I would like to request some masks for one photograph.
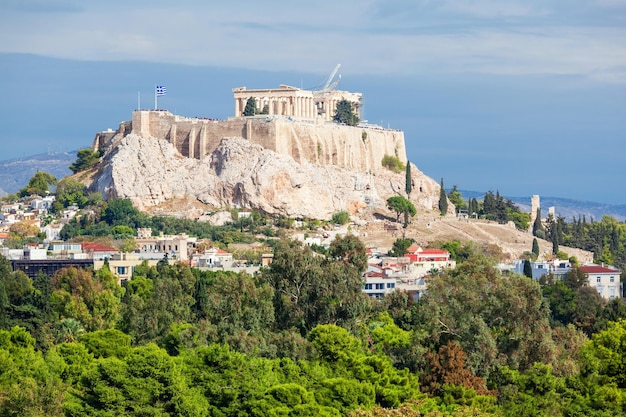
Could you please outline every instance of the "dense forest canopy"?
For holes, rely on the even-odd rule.
[[[575,266],[563,281],[548,275],[539,280],[497,270],[497,250],[471,242],[439,242],[457,262],[457,269],[440,271],[428,277],[428,293],[417,302],[400,290],[376,301],[362,293],[362,274],[368,266],[364,244],[354,235],[337,238],[329,248],[309,247],[284,237],[295,220],[283,217],[269,218],[257,212],[222,226],[141,213],[126,199],[105,202],[68,178],[57,183],[58,196],[54,212],[73,204],[87,209],[63,227],[62,237],[75,240],[107,237],[124,241],[145,226],[166,234],[188,233],[225,248],[236,242],[255,242],[261,234],[274,252],[273,262],[255,274],[201,270],[163,258],[154,268],[145,263],[135,268],[132,279],[121,286],[106,265],[98,271],[66,268],[49,277],[41,272],[34,280],[19,271],[13,272],[9,260],[0,255],[0,415],[133,416],[395,416],[614,416],[626,414],[626,303],[621,299],[604,300],[588,284],[583,272]],[[625,268],[626,225],[606,216],[600,220],[549,218],[532,230],[552,242],[555,255],[562,244],[593,251],[596,261]],[[497,193],[488,192],[483,202],[464,201],[455,186],[447,196],[459,211],[500,222],[511,222],[528,231],[531,217]],[[8,239],[14,247],[43,238],[16,233]],[[392,252],[401,256],[414,239],[404,237],[395,243]],[[303,227],[316,230],[321,222],[304,218]],[[31,187],[47,188],[52,182],[45,179]]]
[[[67,268],[50,277],[41,274],[33,281],[21,272],[12,272],[8,259],[0,257],[0,415],[105,415],[276,416],[335,416],[427,415],[517,416],[522,415],[620,415],[626,412],[626,389],[622,367],[626,357],[626,308],[620,298],[607,302],[593,297],[575,276],[564,282],[540,282],[518,275],[502,274],[476,245],[465,245],[457,251],[465,254],[457,269],[431,277],[428,294],[417,304],[400,291],[378,302],[363,295],[361,276],[366,264],[365,248],[358,238],[349,235],[335,241],[325,257],[294,241],[280,240],[275,247],[275,261],[256,275],[219,271],[203,271],[164,259],[154,268],[145,264],[135,269],[133,279],[120,287],[106,266],[97,272]],[[593,304],[594,315],[585,314]]]

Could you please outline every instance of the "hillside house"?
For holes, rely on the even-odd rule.
[[[117,278],[120,285],[132,278],[136,266],[146,262],[148,266],[156,266],[159,260],[148,260],[140,259],[139,254],[135,253],[115,253],[108,260],[110,270]],[[95,260],[94,258],[93,264],[96,271],[102,268],[105,262],[104,259]]]
[[[40,198],[36,198],[30,201],[30,208],[33,210],[37,210],[41,212],[44,211],[49,211],[52,207],[53,204],[55,200],[55,196],[45,196],[47,197]]]
[[[389,276],[382,272],[374,271],[368,271],[363,274],[364,282],[363,292],[372,298],[380,299],[390,292],[395,291],[397,282],[395,278]]]
[[[61,224],[55,223],[51,223],[41,228],[41,230],[46,236],[45,240],[48,241],[59,240],[60,238],[60,234],[63,227],[63,225]]]
[[[427,277],[435,270],[441,270],[456,267],[455,261],[451,260],[449,252],[438,249],[423,249],[417,245],[412,245],[408,250],[406,255],[402,257],[373,257],[373,251],[368,251],[368,269],[363,275],[364,285],[363,290],[369,297],[380,298],[395,290],[406,291],[416,302],[426,293],[427,285]]]
[[[169,258],[185,262],[189,261],[189,247],[195,245],[197,238],[188,236],[184,232],[174,236],[166,235],[162,235],[155,237],[151,237],[151,230],[145,229],[141,229],[141,233],[137,233],[141,236],[135,239],[138,249],[135,251],[141,254],[153,254],[152,258],[158,257],[161,258],[167,253]]]
[[[412,260],[413,276],[423,276],[435,271],[440,271],[446,269],[454,269],[456,265],[455,261],[450,259],[450,254],[448,251],[440,249],[422,249],[418,244],[413,244],[407,249],[407,253],[405,256]]]
[[[103,260],[106,258],[110,259],[115,255],[119,253],[119,250],[115,248],[110,246],[92,242],[85,242],[81,244],[82,252],[86,254],[90,258],[97,260]]]
[[[620,278],[621,271],[603,266],[599,265],[584,265],[578,268],[587,275],[589,286],[595,288],[602,297],[606,299],[621,298],[623,293]]]
[[[532,278],[538,280],[545,275],[552,274],[557,279],[565,279],[566,275],[571,269],[571,263],[567,260],[560,260],[556,260],[546,261],[547,260],[531,262]],[[518,273],[523,274],[524,260],[520,260],[515,263],[513,271]]]
[[[232,254],[223,250],[219,248],[211,248],[200,254],[193,254],[191,261],[191,266],[199,268],[208,268],[221,267],[227,264],[232,264],[234,260]]]

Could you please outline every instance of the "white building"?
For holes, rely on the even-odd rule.
[[[45,233],[46,235],[46,241],[60,240],[60,233],[64,225],[56,223],[51,223],[41,228],[41,231]]]
[[[585,265],[578,268],[587,275],[589,286],[595,288],[602,297],[606,299],[621,298],[622,296],[622,286],[620,280],[621,271],[598,265]]]
[[[531,262],[532,278],[538,280],[544,275],[551,274],[557,279],[565,279],[566,275],[571,269],[571,263],[567,260],[558,260],[547,261],[541,261]],[[522,274],[524,273],[524,260],[518,260],[514,266],[514,272]]]
[[[204,268],[221,267],[233,263],[233,255],[219,248],[212,248],[200,254],[193,254],[191,261],[191,267]]]
[[[381,272],[369,271],[363,275],[364,279],[364,286],[363,292],[372,298],[380,299],[390,292],[395,291],[397,282],[396,277],[388,276]]]

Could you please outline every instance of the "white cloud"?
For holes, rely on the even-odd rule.
[[[545,10],[535,7],[527,2],[525,3],[500,0],[446,0],[441,2],[440,11],[457,13],[484,18],[521,17],[533,17],[542,16],[548,14]]]
[[[444,2],[327,2],[289,6],[282,2],[244,2],[236,7],[228,3],[208,6],[204,3],[189,8],[155,0],[153,7],[118,9],[99,2],[97,8],[44,15],[12,11],[0,16],[0,51],[32,53],[57,57],[90,60],[130,60],[282,70],[324,74],[340,62],[348,72],[371,74],[421,74],[428,73],[559,74],[576,75],[609,81],[626,81],[626,28],[585,25],[548,24],[544,17],[557,12],[515,1],[475,0],[448,0]],[[501,17],[519,18],[515,25],[503,25]],[[601,3],[625,3],[617,0],[595,0]],[[468,21],[456,21],[455,15],[464,15]]]

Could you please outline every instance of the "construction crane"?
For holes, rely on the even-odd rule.
[[[329,76],[326,82],[322,88],[321,91],[328,91],[332,90],[337,86],[341,79],[341,75],[339,75],[338,79],[334,81],[333,80],[342,64],[337,64],[334,69]]]

